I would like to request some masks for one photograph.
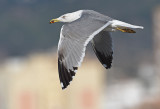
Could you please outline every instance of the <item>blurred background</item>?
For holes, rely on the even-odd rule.
[[[160,42],[160,0],[79,0],[4,0],[0,0],[0,78],[0,109],[160,109]],[[82,65],[79,69],[74,80],[67,89],[62,91],[59,81],[57,63],[57,47],[59,39],[60,30],[62,23],[49,24],[50,19],[59,17],[61,15],[70,12],[76,11],[82,9],[89,9],[94,10],[111,17],[122,21],[137,25],[144,26],[144,30],[137,30],[137,34],[130,34],[118,32],[113,33],[114,51],[114,56],[112,68],[107,70],[101,65],[94,53],[89,44],[86,52],[86,56]]]

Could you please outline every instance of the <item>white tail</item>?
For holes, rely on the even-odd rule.
[[[112,27],[118,28],[116,27],[121,28],[136,28],[143,29],[145,27],[139,26],[138,26],[130,24],[117,20],[113,20],[112,23]]]

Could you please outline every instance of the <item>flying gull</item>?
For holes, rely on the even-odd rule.
[[[110,32],[118,31],[130,33],[134,33],[136,32],[132,29],[140,28],[138,29],[143,29],[143,27],[141,26],[132,25],[109,17],[99,13],[92,10],[80,10],[75,12],[69,13],[63,15],[58,18],[50,20],[50,23],[61,22],[62,22],[66,23],[62,26],[60,34],[60,39],[58,45],[58,67],[60,82],[62,89],[65,89],[70,83],[75,75],[75,74],[82,62],[85,55],[86,46],[90,41],[91,43],[94,51],[102,65],[107,69],[111,68],[111,65],[113,57],[112,40]]]

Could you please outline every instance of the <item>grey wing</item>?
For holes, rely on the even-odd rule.
[[[89,16],[85,16],[74,22],[66,24],[62,27],[61,31],[60,40],[58,46],[58,66],[60,82],[63,90],[64,89],[70,84],[70,81],[72,81],[73,77],[81,64],[85,55],[85,50],[88,43],[92,38],[109,25],[112,23],[108,21],[103,21],[95,20],[91,18],[89,20]]]
[[[91,41],[92,47],[99,60],[106,69],[111,68],[112,61],[113,57],[112,40],[110,32],[104,31],[102,31],[94,37]]]
[[[85,54],[85,52],[86,46],[85,48],[84,43],[86,39],[81,39],[77,37],[77,38],[72,37],[71,35],[74,35],[76,37],[77,35],[73,33],[65,33],[65,31],[63,31],[63,27],[62,27],[60,39],[58,46],[58,64],[59,76],[62,89],[65,89],[70,83],[75,75],[75,74],[83,59]]]

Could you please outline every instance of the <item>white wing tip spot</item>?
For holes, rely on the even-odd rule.
[[[72,76],[72,80],[74,77],[75,76]]]
[[[141,29],[144,29],[143,25],[142,27],[141,25]]]
[[[78,70],[73,71],[76,73],[77,71]]]
[[[63,89],[64,86],[62,82],[61,81],[61,86]]]
[[[107,67],[107,65],[105,64],[102,65],[105,67]]]

